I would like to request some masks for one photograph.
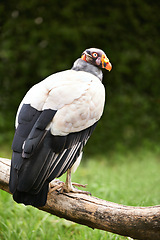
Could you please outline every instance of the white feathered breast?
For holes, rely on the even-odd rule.
[[[50,76],[41,82],[33,86],[27,93],[21,103],[17,113],[17,117],[22,106],[25,102],[25,104],[29,104],[33,107],[42,112],[45,109],[49,109],[58,110],[52,121],[49,125],[48,130],[50,127],[52,135],[66,135],[71,132],[77,132],[89,127],[99,120],[103,112],[104,105],[105,99],[105,90],[103,85],[97,77],[92,74],[86,72],[80,71],[69,70],[57,73]]]

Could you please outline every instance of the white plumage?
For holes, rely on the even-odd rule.
[[[47,129],[51,129],[51,133],[54,135],[59,135],[61,136],[66,135],[71,132],[77,132],[89,127],[99,120],[103,112],[105,97],[105,90],[103,85],[97,77],[92,74],[83,71],[79,72],[72,70],[69,70],[57,73],[50,76],[41,82],[33,86],[28,92],[22,101],[20,105],[19,109],[17,113],[16,124],[16,128],[18,125],[18,118],[19,112],[23,104],[29,104],[36,109],[40,111],[47,109],[58,110],[55,116]]]

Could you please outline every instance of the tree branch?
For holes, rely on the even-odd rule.
[[[115,233],[120,235],[127,236],[137,239],[156,240],[160,239],[160,206],[146,207],[139,207],[125,206],[103,200],[99,199],[95,197],[89,196],[83,194],[67,193],[60,194],[56,191],[55,191],[48,195],[47,202],[45,206],[39,209],[48,212],[59,217],[67,219],[80,224],[85,225],[94,229],[95,228]],[[0,189],[9,192],[8,183],[9,183],[10,159],[0,158]]]

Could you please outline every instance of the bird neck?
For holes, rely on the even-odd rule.
[[[85,61],[80,58],[76,60],[73,65],[72,70],[79,71],[83,71],[88,72],[94,75],[100,79],[102,81],[103,76],[102,71],[102,70],[95,66]]]

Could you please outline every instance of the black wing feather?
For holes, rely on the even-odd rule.
[[[31,106],[30,104],[23,104],[23,105],[19,113],[18,120],[18,126],[15,132],[14,138],[12,144],[12,149],[13,151],[12,156],[11,169],[10,176],[10,180],[9,184],[11,193],[14,193],[17,187],[17,179],[19,175],[20,172],[22,172],[22,166],[24,162],[24,159],[22,155],[24,141],[31,135],[32,136],[32,140],[30,145],[30,149],[34,149],[37,145],[40,140],[43,136],[45,132],[45,128],[50,121],[51,119],[51,115],[54,116],[56,111],[50,110],[39,111]],[[45,112],[45,120],[43,117]],[[39,134],[41,136],[38,136],[38,132]]]
[[[23,163],[22,152],[22,147],[25,140],[28,136],[31,130],[41,113],[41,111],[38,111],[34,108],[29,105],[31,104],[23,104],[18,116],[18,126],[15,132],[14,138],[12,144],[12,151],[13,149],[11,165],[10,178],[9,184],[10,190],[12,193],[15,192],[18,181],[18,172],[20,169]]]
[[[54,116],[57,110],[45,109],[40,115],[33,127],[29,135],[25,141],[22,157],[25,158],[29,158],[34,152],[37,147],[38,146],[45,135],[46,131],[45,129],[49,123],[50,123]]]
[[[79,132],[71,133],[66,136],[53,136],[50,131],[45,130],[46,127],[50,122],[56,113],[56,111],[50,109],[42,111],[39,111],[33,108],[28,104],[24,104],[20,112],[18,120],[19,124],[15,134],[12,146],[13,150],[12,163],[10,181],[10,190],[13,194],[14,200],[26,204],[30,204],[37,207],[45,204],[47,198],[48,186],[49,182],[65,173],[68,169],[72,167],[87,141],[91,135],[97,123],[90,127]],[[27,114],[31,109],[29,116]]]

